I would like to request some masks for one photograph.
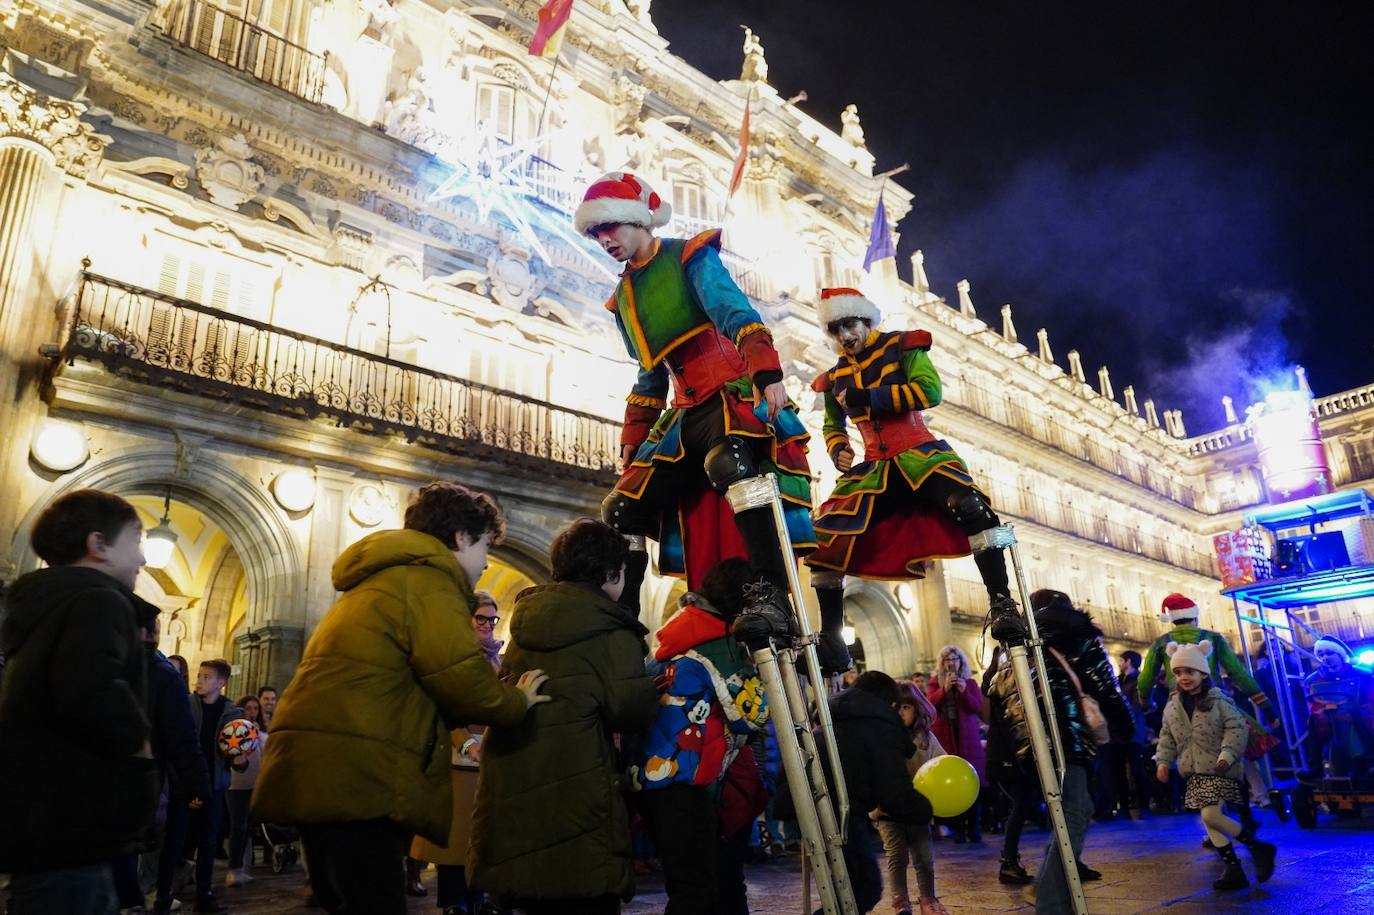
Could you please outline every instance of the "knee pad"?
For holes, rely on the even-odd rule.
[[[619,533],[627,536],[654,533],[654,516],[637,500],[631,499],[621,493],[613,491],[603,500],[601,507],[602,520]]]
[[[741,438],[732,436],[710,449],[704,459],[703,468],[713,488],[720,493],[725,493],[733,483],[758,475],[758,466],[745,440]]]
[[[966,534],[976,534],[998,525],[1000,521],[982,494],[972,488],[948,497],[946,504],[956,525]]]

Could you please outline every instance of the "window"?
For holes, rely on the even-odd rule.
[[[678,182],[673,185],[673,208],[676,216],[696,221],[703,221],[707,218],[704,191],[699,184],[687,182]]]
[[[484,125],[494,138],[506,143],[513,143],[515,139],[515,90],[509,86],[490,83],[479,85],[476,117],[479,125]]]

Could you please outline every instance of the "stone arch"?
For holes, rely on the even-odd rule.
[[[845,589],[845,610],[863,644],[868,669],[881,670],[895,677],[902,677],[911,673],[915,662],[910,633],[905,614],[898,604],[890,587],[877,583],[850,578]]]
[[[59,496],[82,488],[96,488],[120,494],[162,496],[170,486],[172,497],[195,507],[224,531],[241,559],[248,582],[248,623],[251,628],[273,623],[305,626],[303,563],[299,546],[267,490],[212,454],[201,452],[194,456],[194,477],[188,472],[174,445],[156,445],[131,449],[114,457],[93,463],[53,484],[25,515],[10,551],[16,569],[27,572],[40,564],[29,544],[27,533],[41,511]]]

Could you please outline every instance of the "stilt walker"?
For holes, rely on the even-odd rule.
[[[1005,551],[1010,550],[1022,606],[1030,603],[1013,531],[1002,523],[954,450],[927,430],[920,413],[940,403],[942,392],[939,376],[930,359],[931,335],[923,330],[880,332],[881,311],[857,289],[823,289],[817,309],[819,322],[841,356],[835,366],[815,379],[812,387],[825,396],[825,448],[841,475],[831,496],[819,509],[815,522],[820,548],[806,557],[822,611],[822,627],[842,625],[844,575],[881,580],[921,579],[927,560],[973,554],[989,596],[988,620],[994,635],[1006,649],[1026,714],[1033,752],[1076,914],[1087,913],[1061,801],[1065,762],[1034,614],[1022,614],[1011,594]],[[846,427],[852,419],[864,440],[865,462],[856,465]],[[1034,657],[1038,677],[1032,678],[1029,658]],[[1036,681],[1043,685],[1037,701]]]
[[[812,387],[825,397],[825,448],[841,475],[832,494],[819,510],[814,524],[821,547],[806,558],[821,609],[823,630],[842,627],[844,575],[883,580],[922,579],[927,560],[969,555],[970,539],[1001,524],[954,449],[927,430],[921,412],[941,402],[941,380],[928,355],[933,340],[926,330],[879,332],[880,309],[854,288],[823,289],[817,308],[820,325],[840,355],[836,365],[815,379]],[[1002,549],[993,547],[974,554],[994,611],[1015,609]],[[865,462],[857,464],[846,427],[854,421],[864,441]]]
[[[786,397],[779,358],[760,316],[726,271],[719,256],[720,231],[707,231],[690,239],[654,238],[653,229],[668,224],[672,209],[641,178],[615,171],[592,183],[574,216],[576,230],[595,239],[609,255],[627,266],[607,306],[639,371],[627,400],[622,440],[622,475],[602,506],[603,519],[642,550],[627,571],[626,595],[636,595],[647,566],[644,537],[658,540],[660,573],[686,576],[692,588],[721,557],[746,556],[756,572],[733,631],[753,653],[766,689],[771,690],[774,723],[824,910],[835,915],[856,911],[840,853],[843,837],[834,805],[848,807],[826,702],[815,703],[820,732],[836,778],[833,798],[825,778],[795,664],[800,654],[814,683],[821,683],[821,665],[802,608],[794,552],[814,549],[806,431]],[[837,629],[824,644],[843,644]],[[846,654],[823,662],[831,667],[848,659]]]

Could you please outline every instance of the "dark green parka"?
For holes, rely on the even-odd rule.
[[[490,728],[485,739],[468,864],[473,886],[523,899],[561,899],[616,895],[628,899],[633,893],[632,851],[624,795],[624,776],[612,735],[644,730],[657,715],[657,689],[644,668],[646,630],[630,612],[594,587],[568,582],[525,590],[516,601],[503,672],[514,678],[531,669],[542,669],[551,677],[542,692],[553,701],[535,706],[518,726]]]

